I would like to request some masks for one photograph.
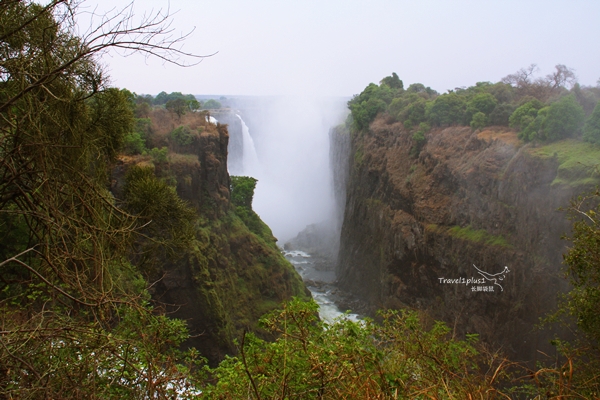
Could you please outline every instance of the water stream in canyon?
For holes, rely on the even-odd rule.
[[[340,292],[335,283],[334,261],[332,255],[324,256],[296,244],[292,249],[282,250],[283,254],[294,266],[304,281],[320,308],[319,314],[322,319],[329,323],[342,316],[354,320],[359,319],[359,314],[345,313],[340,310],[340,304],[347,304],[348,296]],[[258,196],[266,194],[260,189],[274,187],[270,176],[266,173],[269,169],[278,168],[271,163],[274,157],[264,150],[262,153],[263,157],[272,157],[265,162],[256,154],[260,154],[255,145],[256,141],[252,138],[252,133],[240,113],[235,113],[241,124],[241,132],[234,132],[232,128],[229,136],[242,135],[241,140],[236,140],[232,137],[229,143],[229,154],[238,154],[242,156],[242,160],[237,160],[237,165],[241,165],[241,170],[235,173],[244,176],[251,176],[260,180],[257,188]],[[306,157],[305,162],[319,156],[319,149],[321,158],[327,158],[328,147],[318,149],[314,149],[311,154],[302,154]],[[302,169],[297,165],[291,165],[295,173],[302,173]],[[327,130],[321,127],[319,131],[326,137]],[[242,144],[242,149],[233,149],[232,146],[238,146]],[[305,221],[306,226],[315,221]],[[317,193],[321,196],[327,196],[327,193]],[[301,150],[302,145],[295,148]],[[290,175],[288,181],[294,179]],[[281,186],[285,187],[285,181]]]

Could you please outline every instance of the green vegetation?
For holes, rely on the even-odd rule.
[[[202,389],[208,398],[302,398],[306,399],[371,398],[464,398],[484,396],[490,391],[495,392],[494,383],[505,376],[496,369],[502,361],[494,357],[482,357],[475,348],[476,335],[469,335],[467,341],[452,340],[448,326],[438,322],[428,327],[415,311],[384,312],[381,324],[370,320],[355,322],[343,319],[330,326],[317,319],[317,304],[294,301],[286,304],[282,310],[270,313],[261,320],[262,325],[278,338],[273,342],[267,342],[249,334],[244,336],[240,345],[240,355],[224,360],[220,366],[210,372],[217,382]],[[490,372],[479,374],[480,368]]]
[[[588,142],[600,145],[600,102],[598,102],[593,111],[590,117],[586,122],[584,128],[583,139]]]
[[[572,139],[568,139],[548,144],[542,147],[530,149],[529,152],[534,156],[544,158],[556,158],[559,164],[558,169],[558,174],[552,183],[553,185],[566,184],[574,187],[581,186],[583,187],[598,184],[600,178],[597,168],[598,160],[600,160],[600,146],[579,141]]]
[[[116,42],[152,54],[157,50],[150,44],[130,40],[139,36],[164,38],[161,31],[126,24],[130,29],[114,31],[109,42],[93,29],[85,39],[75,36],[78,3],[55,1],[43,6],[33,2],[10,1],[0,3],[0,36],[2,40],[0,100],[0,239],[0,322],[2,329],[0,340],[0,398],[163,398],[172,396],[195,379],[190,368],[198,358],[197,352],[181,353],[177,348],[188,335],[185,323],[168,318],[152,305],[144,276],[129,257],[142,223],[141,219],[123,210],[108,189],[111,167],[123,145],[134,151],[140,151],[140,139],[127,134],[134,130],[134,116],[130,92],[108,87],[96,56]]]
[[[426,226],[426,230],[432,232],[441,233],[460,239],[469,241],[475,243],[484,244],[492,246],[511,247],[513,246],[502,236],[489,234],[486,230],[476,230],[471,228],[471,226],[462,227],[458,226],[454,226],[449,228],[436,225],[437,224],[430,224]]]
[[[600,210],[585,201],[598,202],[599,193],[573,204],[573,215],[584,217],[574,222],[573,245],[565,259],[573,286],[565,307],[591,344],[588,349],[559,343],[568,367],[547,367],[534,372],[536,386],[518,385],[505,368],[510,362],[478,348],[475,334],[458,341],[448,327],[409,310],[382,313],[381,323],[340,321],[329,327],[317,318],[315,304],[294,300],[263,318],[261,327],[256,326],[257,317],[293,296],[306,297],[301,280],[276,246],[272,233],[251,209],[255,178],[232,177],[230,203],[225,182],[210,182],[217,189],[193,181],[207,171],[202,168],[225,168],[218,154],[201,152],[212,146],[194,146],[196,138],[221,143],[227,128],[207,123],[199,105],[190,95],[161,93],[155,98],[107,87],[96,56],[115,43],[130,43],[131,49],[150,53],[171,48],[168,39],[154,46],[135,39],[162,37],[162,20],[149,17],[147,26],[113,32],[108,36],[80,38],[76,36],[77,3],[56,1],[44,6],[31,2],[10,1],[0,3],[0,35],[2,42],[0,97],[0,302],[0,397],[10,399],[99,398],[103,399],[246,398],[483,398],[515,393],[530,396],[598,397],[599,283]],[[498,119],[505,118],[515,99],[543,91],[533,122],[543,113],[546,140],[573,134],[574,119],[564,118],[582,100],[589,109],[590,92],[580,87],[573,97],[550,100],[570,77],[568,69],[558,68],[545,93],[543,85],[479,84],[475,87],[440,96],[419,83],[405,87],[396,74],[370,86],[350,103],[356,128],[365,130],[378,113],[395,109],[394,118],[416,130],[412,139],[421,144],[431,124],[474,123],[478,126],[504,105]],[[205,367],[199,351],[188,346],[188,325],[198,314],[202,314],[205,329],[200,336],[211,338],[210,348],[234,353],[233,341],[240,337],[239,356],[229,356],[216,369]],[[575,168],[574,160],[597,160],[597,147],[580,148],[578,142],[560,141],[538,149],[538,156],[556,156],[566,172]],[[176,311],[187,304],[162,304],[152,296],[165,294],[169,283],[196,302],[189,322],[167,317],[165,310]],[[447,234],[477,243],[509,246],[503,238],[470,228],[452,227]],[[107,19],[104,28],[130,22]],[[365,155],[357,152],[356,158],[361,164]]]
[[[222,107],[221,103],[213,99],[210,99],[204,103],[203,106],[204,109],[219,109]]]
[[[255,186],[256,188],[257,179],[251,177],[241,176],[231,176],[231,200],[234,205],[244,207],[248,209],[252,209],[252,203],[254,194]]]
[[[447,231],[450,236],[461,239],[470,241],[476,243],[480,243],[493,246],[512,247],[508,241],[503,237],[489,234],[486,230],[477,230],[473,229],[469,226],[465,227],[454,226]]]
[[[574,74],[564,65],[556,65],[556,72],[533,82],[530,75],[535,71],[535,66],[508,76],[498,83],[482,82],[467,88],[459,88],[440,94],[420,83],[412,84],[404,91],[402,82],[395,73],[383,79],[379,85],[372,83],[347,103],[350,110],[349,122],[357,130],[366,130],[378,114],[385,114],[388,121],[400,121],[408,131],[417,131],[416,140],[423,140],[421,124],[426,123],[434,127],[461,125],[471,126],[474,131],[492,125],[508,126],[519,131],[519,138],[525,141],[551,142],[570,137],[579,138],[585,121],[585,136],[587,141],[594,142],[596,136],[600,137],[600,133],[599,112],[587,117],[600,98],[600,89],[584,87],[574,83]],[[566,84],[573,85],[570,90],[566,88]]]

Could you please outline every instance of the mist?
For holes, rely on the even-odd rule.
[[[331,173],[329,163],[329,144],[328,133],[330,128],[342,122],[345,118],[347,98],[320,98],[297,96],[259,97],[233,99],[234,107],[239,109],[240,115],[247,125],[255,147],[258,164],[243,173],[258,179],[253,202],[253,209],[271,228],[281,243],[292,238],[309,224],[318,223],[331,220],[334,214],[334,205]]]

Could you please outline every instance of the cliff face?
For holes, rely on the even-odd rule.
[[[268,227],[262,226],[259,234],[252,232],[236,214],[230,202],[230,180],[227,170],[227,150],[229,137],[227,126],[207,124],[186,150],[186,154],[170,154],[168,163],[155,165],[156,176],[168,176],[176,181],[177,194],[196,210],[195,237],[189,246],[172,255],[160,254],[152,263],[153,267],[144,272],[151,286],[150,291],[157,305],[163,307],[170,316],[187,321],[191,336],[185,345],[195,347],[214,364],[219,361],[227,354],[235,353],[234,339],[238,339],[244,330],[257,331],[258,318],[292,296],[306,297],[306,291],[300,277],[278,249]],[[126,169],[137,162],[124,159],[120,166],[114,170],[113,193],[119,199]]]
[[[376,119],[368,131],[352,135],[349,159],[349,174],[337,274],[341,287],[358,295],[369,304],[371,311],[385,307],[412,306],[428,310],[432,317],[448,322],[457,334],[478,333],[483,341],[503,348],[509,355],[526,360],[536,359],[536,349],[543,349],[550,333],[533,329],[540,317],[555,307],[557,293],[566,289],[560,270],[566,243],[559,238],[570,230],[570,225],[559,207],[567,206],[571,198],[586,188],[581,186],[557,183],[560,153],[542,158],[531,145],[521,146],[514,133],[495,129],[473,132],[470,128],[458,127],[435,129],[426,135],[427,141],[418,156],[411,155],[412,137],[399,123],[389,125],[384,119]],[[508,269],[499,283],[503,290],[478,272],[474,266],[485,272],[496,274]],[[477,284],[451,283],[442,279],[484,279]]]

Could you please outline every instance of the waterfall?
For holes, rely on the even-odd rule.
[[[260,166],[253,139],[250,134],[248,127],[240,115],[236,114],[236,116],[240,121],[242,125],[242,147],[243,151],[242,156],[242,170],[241,175],[248,176],[257,177],[258,171],[259,173]]]

